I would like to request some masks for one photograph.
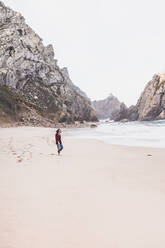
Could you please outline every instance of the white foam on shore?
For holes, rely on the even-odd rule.
[[[104,141],[106,143],[110,144],[114,144],[130,146],[152,147],[161,148],[165,148],[165,120],[160,120],[162,121],[154,121],[136,122],[118,123],[120,122],[102,123],[96,128],[95,129],[87,128],[72,129],[68,129],[66,133],[66,137],[78,138],[83,139],[95,139]]]

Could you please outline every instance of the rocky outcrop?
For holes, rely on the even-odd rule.
[[[125,123],[126,119],[128,121],[134,121],[138,119],[138,117],[137,106],[133,106],[133,105],[128,108],[127,107],[125,104],[121,104],[120,109],[120,111],[119,111],[114,119],[116,121],[124,121]]]
[[[27,106],[26,110],[29,114],[34,111],[41,116],[55,122],[73,122],[76,120],[96,121],[97,119],[96,115],[91,106],[91,102],[82,91],[71,82],[68,72],[66,68],[60,69],[57,64],[57,60],[54,57],[53,45],[44,46],[40,37],[26,24],[23,16],[19,13],[7,7],[0,1],[0,86],[5,88],[5,90],[12,96],[18,95],[22,100],[18,104],[23,104]],[[22,112],[22,107],[20,112],[18,107],[14,114],[20,118],[21,118]],[[6,108],[1,100],[0,110],[2,114]]]
[[[165,74],[155,74],[152,79],[153,80],[149,81],[141,95],[136,105],[128,108],[121,109],[116,119],[114,120],[119,121],[123,119],[127,119],[130,121],[138,120],[141,121],[146,121],[160,119],[165,119]]]
[[[74,89],[78,94],[84,97],[90,101],[90,100],[86,94],[86,93],[81,90],[80,88],[73,84],[73,83],[70,78],[68,70],[66,67],[62,68],[61,70],[65,79],[70,87]]]
[[[155,74],[150,82],[148,83],[140,97],[137,103],[138,115],[138,119],[141,120],[149,120],[160,119],[165,118],[165,78],[163,74]]]
[[[114,120],[120,111],[120,110],[124,104],[121,103],[116,97],[111,94],[106,99],[102,100],[100,100],[96,101],[96,100],[92,102],[92,105],[99,119],[104,119],[108,118],[112,120]]]

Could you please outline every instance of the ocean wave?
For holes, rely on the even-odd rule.
[[[105,142],[110,144],[114,144],[130,146],[155,147],[165,148],[165,120],[160,120],[156,121],[131,122],[121,123],[119,122],[101,123],[97,128],[93,129],[89,128],[73,129],[68,129],[65,136],[70,137],[84,139],[94,139],[101,140]]]

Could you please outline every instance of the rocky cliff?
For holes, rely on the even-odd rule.
[[[119,113],[115,120],[119,121],[123,119],[127,119],[130,121],[138,120],[143,121],[155,120],[160,119],[165,119],[165,74],[155,74],[152,79],[153,80],[149,81],[141,95],[136,105],[129,108],[122,108]]]
[[[0,119],[7,119],[21,121],[23,122],[26,119],[34,119],[35,115],[38,122],[42,119],[49,120],[52,122],[73,122],[76,120],[80,120],[92,121],[97,120],[96,114],[92,108],[90,101],[82,91],[72,83],[66,68],[60,69],[54,56],[54,51],[52,45],[44,46],[40,37],[26,24],[23,16],[19,13],[7,7],[0,1]]]
[[[112,120],[115,119],[119,112],[122,104],[116,97],[111,94],[107,98],[103,100],[93,101],[92,104],[93,107],[96,112],[97,115],[99,119],[104,119],[108,118]]]

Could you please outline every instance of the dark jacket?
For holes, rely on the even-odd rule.
[[[56,144],[62,144],[61,139],[61,135],[58,133],[57,132],[55,136],[56,142]]]

